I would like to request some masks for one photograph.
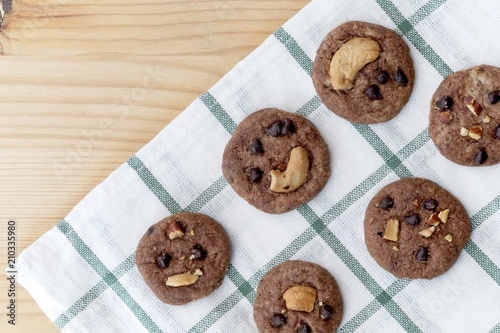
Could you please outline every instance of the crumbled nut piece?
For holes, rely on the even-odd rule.
[[[395,245],[392,249],[396,251],[399,251],[399,248],[396,246]]]
[[[428,224],[433,226],[437,226],[438,225],[441,223],[441,219],[439,218],[438,213],[435,213],[435,212],[431,214],[428,220]]]
[[[173,222],[167,226],[166,232],[169,239],[172,240],[183,236],[185,232],[185,228],[184,227],[180,222],[176,221],[174,222]]]
[[[189,260],[193,260],[195,257],[196,256],[192,255],[189,257]]]
[[[447,242],[452,242],[452,236],[449,234],[445,236],[445,240],[449,241]]]
[[[467,128],[461,127],[460,131],[460,135],[464,137],[467,137],[469,134],[469,130]]]
[[[441,211],[438,215],[439,219],[444,223],[446,223],[448,219],[449,213],[449,209],[448,209]]]
[[[469,129],[469,131],[468,136],[473,139],[476,140],[477,140],[481,139],[483,131],[481,126],[475,126]]]
[[[196,269],[194,273],[192,274],[197,276],[201,276],[203,275],[203,271],[202,273],[201,269]]]
[[[435,230],[435,226],[432,226],[419,232],[419,236],[420,235],[427,238],[431,236],[434,232]]]
[[[393,241],[398,241],[399,233],[399,221],[396,219],[389,219],[387,223],[385,231],[383,237],[385,239]]]
[[[482,107],[477,101],[475,96],[468,95],[463,100],[467,108],[477,117],[479,116],[482,111]]]
[[[190,235],[193,236],[195,235],[195,233],[193,229],[190,231]]]
[[[414,199],[413,201],[413,205],[416,207],[420,206],[419,205],[419,203],[418,199]]]
[[[380,51],[380,45],[375,41],[369,38],[358,38],[360,37],[351,39],[342,45],[335,53],[332,58],[330,65],[330,74],[332,86],[335,90],[348,90],[352,89],[354,80],[358,72],[367,64],[378,58]]]
[[[293,148],[290,154],[290,158],[285,171],[275,170],[271,170],[271,181],[270,190],[281,193],[291,192],[299,187],[306,182],[309,174],[309,154],[306,148],[300,147]]]
[[[486,115],[484,119],[483,118],[483,123],[490,123],[491,119],[491,117],[487,115]]]
[[[453,118],[452,114],[448,111],[443,111],[438,114],[438,119],[442,124],[446,124],[450,123]]]
[[[176,287],[184,286],[193,284],[198,280],[199,276],[189,273],[182,273],[184,274],[179,274],[168,277],[168,278],[165,282],[167,286]]]
[[[297,285],[289,288],[284,292],[283,297],[285,301],[286,307],[289,310],[308,312],[311,312],[314,308],[315,303],[316,299],[316,289],[308,286]]]

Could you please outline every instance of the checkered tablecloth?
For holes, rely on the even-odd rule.
[[[408,1],[375,0],[369,1],[314,0],[275,32],[258,48],[193,103],[151,141],[93,190],[55,227],[44,235],[19,256],[17,264],[19,282],[28,290],[48,316],[64,332],[256,332],[252,316],[252,306],[259,281],[270,268],[290,258],[315,262],[328,269],[338,281],[344,300],[344,313],[340,332],[500,332],[500,166],[469,168],[452,163],[439,154],[427,131],[430,98],[442,79],[454,71],[484,63],[500,66],[500,1],[430,0]],[[267,107],[276,107],[303,115],[315,124],[327,142],[331,153],[332,175],[325,188],[316,198],[294,211],[279,215],[270,215],[259,211],[238,197],[223,177],[220,169],[223,150],[238,123],[254,111]],[[363,237],[364,212],[371,197],[383,186],[398,179],[413,176],[428,178],[440,184],[461,200],[471,217],[472,237],[454,266],[445,274],[432,280],[400,280],[381,269],[368,254]],[[361,20],[380,24],[397,31],[410,46],[416,72],[415,86],[408,104],[394,120],[378,125],[354,125],[336,116],[321,103],[311,83],[312,60],[323,37],[336,26],[348,20]],[[227,231],[232,245],[230,266],[222,286],[206,298],[181,306],[169,306],[157,300],[144,283],[134,263],[134,252],[140,238],[148,227],[166,216],[181,211],[195,211],[205,213],[219,221]]]

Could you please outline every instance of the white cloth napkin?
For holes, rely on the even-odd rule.
[[[270,268],[289,259],[308,260],[324,266],[338,281],[344,300],[344,312],[340,332],[500,332],[500,166],[469,168],[452,163],[438,153],[427,131],[430,98],[444,77],[454,71],[485,63],[500,67],[500,1],[435,0],[401,1],[382,0],[366,1],[315,0],[309,4],[183,112],[151,141],[92,191],[56,226],[23,252],[17,260],[18,280],[31,294],[52,321],[64,332],[255,332],[252,304],[259,281]],[[238,197],[222,176],[220,165],[223,150],[237,124],[254,111],[266,107],[276,107],[307,116],[317,127],[327,143],[331,152],[332,175],[323,191],[309,203],[294,211],[279,215],[264,214]],[[379,267],[367,252],[363,235],[364,213],[369,200],[381,187],[400,178],[410,176],[424,177],[439,183],[461,200],[470,215],[473,228],[472,237],[456,263],[446,274],[432,280],[399,280]],[[348,20],[360,20],[380,24],[399,32],[410,46],[416,72],[415,86],[408,104],[396,118],[386,123],[368,126],[352,124],[336,116],[321,103],[313,87],[310,75],[315,52],[324,36],[336,26]],[[138,241],[147,228],[166,216],[181,211],[198,211],[215,218],[227,230],[232,246],[230,268],[221,287],[206,298],[181,306],[171,306],[158,301],[143,281],[134,262],[134,254]]]

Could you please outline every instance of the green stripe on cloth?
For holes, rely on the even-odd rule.
[[[345,324],[339,328],[339,332],[345,333],[349,332],[353,332],[357,330],[360,326],[380,309],[384,305],[391,301],[393,297],[403,290],[406,286],[410,284],[411,280],[407,279],[396,279],[391,285],[366,306],[355,316]]]
[[[230,134],[234,133],[237,126],[233,119],[229,115],[215,99],[208,91],[199,97],[199,98],[222,125]]]
[[[301,214],[310,224],[313,228],[333,250],[351,271],[374,296],[379,295],[383,290],[375,280],[334,234],[327,228],[323,220],[315,214],[315,212],[306,204],[298,208],[298,210]]]
[[[417,49],[440,74],[445,77],[453,72],[451,69],[442,59],[422,37],[414,28],[414,27],[402,14],[391,0],[375,0],[393,22],[401,33],[407,37],[411,44],[415,46]],[[430,9],[434,10],[440,6],[437,4],[432,6],[428,4],[426,8],[421,10],[429,15],[431,13]],[[419,14],[415,14],[414,20],[418,23]]]
[[[222,302],[218,304],[215,308],[211,310],[209,314],[206,316],[189,330],[188,333],[198,333],[207,331],[208,329],[224,315],[232,309],[236,304],[240,302],[243,297],[244,297],[238,289],[236,292],[234,292],[229,296]]]
[[[233,283],[241,294],[246,297],[253,291],[253,287],[244,278],[233,265],[230,264],[228,268],[227,276]],[[252,303],[252,299],[248,299],[251,303]]]
[[[102,280],[94,286],[77,301],[64,313],[59,316],[54,322],[55,325],[60,329],[61,329],[72,319],[87,307],[91,303],[96,299],[107,289],[109,285]],[[130,256],[113,270],[112,273],[114,275],[119,279],[135,265],[135,253]]]
[[[393,171],[401,178],[410,177],[411,173],[402,163],[401,159],[398,158],[389,148],[385,143],[373,130],[369,125],[352,124],[354,127],[365,139],[382,158]]]
[[[80,255],[97,273],[103,280],[128,307],[138,320],[149,332],[161,332],[161,329],[157,325],[138,304],[121,284],[116,276],[112,272],[108,270],[102,262],[97,256],[85,243],[67,221],[63,220],[57,225],[58,229],[62,232]]]
[[[313,112],[321,105],[321,101],[318,95],[315,95],[315,96],[299,109],[298,109],[296,113],[301,115],[305,117],[307,117]]]
[[[225,178],[222,176],[218,179],[204,191],[191,203],[183,211],[193,212],[197,212],[225,188],[228,184]]]
[[[482,251],[480,247],[471,240],[470,240],[464,248],[486,273],[500,286],[500,270],[498,266]]]
[[[498,324],[489,331],[489,333],[500,333],[500,321]]]
[[[498,207],[500,207],[500,195],[495,198],[489,203],[481,209],[475,214],[471,217],[471,226],[472,230],[474,230],[486,220],[498,211]]]
[[[413,26],[417,25],[420,22],[427,17],[438,8],[443,4],[446,3],[446,0],[438,0],[434,1],[432,0],[428,2],[418,10],[408,19],[409,23]]]
[[[101,281],[94,286],[77,301],[66,311],[57,318],[53,323],[60,329],[61,329],[96,299],[109,287],[102,279]]]
[[[312,75],[313,62],[309,58],[307,55],[297,43],[293,37],[287,32],[285,31],[283,27],[281,27],[275,31],[273,35],[282,43],[292,56],[303,69],[310,75]]]
[[[345,324],[341,326],[338,330],[339,333],[348,333],[355,332],[359,327],[376,313],[382,306],[380,302],[376,299],[373,300]]]
[[[147,186],[172,214],[177,213],[181,211],[181,207],[173,198],[163,187],[159,181],[154,177],[150,171],[138,157],[134,155],[127,162],[130,167],[135,170],[146,186]]]

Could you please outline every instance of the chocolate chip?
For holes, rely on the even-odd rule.
[[[418,251],[416,255],[416,257],[417,261],[422,262],[426,262],[428,259],[428,251],[426,247],[420,246]]]
[[[263,173],[259,168],[250,168],[248,171],[250,181],[254,183],[256,183],[260,181],[262,179]]]
[[[207,253],[200,244],[196,244],[193,248],[192,252],[194,256],[194,259],[202,259],[206,258],[207,254]]]
[[[387,210],[393,207],[394,203],[392,198],[388,196],[385,196],[381,201],[379,205],[379,208],[386,210]]]
[[[277,137],[281,135],[282,127],[283,125],[281,121],[277,121],[273,123],[266,129],[267,134],[268,134],[274,137]]]
[[[495,130],[495,135],[496,139],[500,139],[500,125],[498,125]]]
[[[259,139],[254,139],[250,145],[249,148],[250,152],[254,154],[262,154],[264,153],[264,149],[262,143]]]
[[[297,332],[298,333],[311,333],[311,329],[309,325],[305,323],[303,323],[298,327]]]
[[[415,226],[419,224],[420,222],[420,216],[416,213],[415,213],[408,215],[404,216],[405,222],[412,226]]]
[[[480,148],[478,152],[475,154],[474,159],[475,164],[482,165],[480,164],[484,164],[488,157],[486,150],[484,148]]]
[[[435,103],[437,104],[435,104],[438,109],[442,111],[451,108],[453,104],[453,101],[451,97],[449,96],[444,96]]]
[[[488,100],[490,103],[491,104],[495,104],[499,102],[500,100],[500,90],[495,90],[497,91],[493,91],[489,93],[488,94]]]
[[[168,267],[170,262],[172,258],[170,255],[166,254],[162,256],[158,256],[156,259],[156,261],[157,265],[161,268],[165,268]]]
[[[272,136],[277,137],[284,135],[295,133],[296,130],[294,122],[290,119],[289,118],[285,118],[285,119],[281,121],[277,121],[271,124],[266,130],[267,133]]]
[[[153,226],[151,226],[147,231],[147,235],[150,235],[157,229]]]
[[[438,202],[434,199],[428,199],[422,203],[422,208],[426,209],[427,210],[435,210],[438,204]]]
[[[281,135],[283,135],[295,133],[295,126],[294,122],[290,119],[289,118],[285,118],[282,122]]]
[[[272,317],[271,322],[272,326],[276,328],[279,328],[285,325],[287,321],[286,317],[282,314],[274,314]]]
[[[408,79],[404,72],[400,69],[398,68],[395,73],[394,75],[394,79],[398,85],[405,86],[408,84]]]
[[[366,96],[372,100],[378,100],[382,99],[378,86],[374,84],[373,84],[369,86],[368,87],[366,91]]]
[[[332,307],[327,304],[322,304],[320,308],[320,315],[321,319],[326,320],[332,317],[335,312]]]
[[[390,77],[389,73],[388,72],[384,70],[380,70],[377,75],[377,79],[376,77],[377,82],[381,84],[385,84],[389,81]]]

